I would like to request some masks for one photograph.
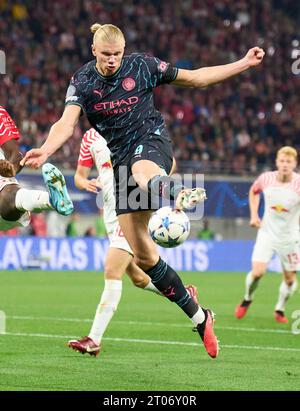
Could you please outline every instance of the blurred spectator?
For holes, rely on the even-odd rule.
[[[266,55],[262,66],[219,85],[201,90],[176,88],[172,86],[164,86],[155,90],[155,105],[163,112],[172,137],[179,170],[204,171],[210,173],[244,174],[255,173],[271,167],[275,153],[281,145],[290,144],[300,151],[300,94],[296,92],[300,85],[300,77],[292,67],[294,62],[298,70],[297,58],[300,47],[299,31],[300,17],[300,2],[295,0],[253,0],[249,1],[207,0],[178,0],[150,1],[136,0],[100,2],[95,0],[54,0],[50,2],[8,0],[0,3],[0,49],[6,51],[7,63],[7,75],[0,77],[0,102],[11,112],[23,134],[22,149],[27,150],[33,146],[40,146],[45,139],[50,127],[62,114],[65,94],[71,77],[78,68],[93,58],[90,49],[92,37],[88,27],[96,21],[116,24],[124,31],[126,38],[126,50],[128,54],[135,50],[152,54],[179,67],[192,69],[209,65],[224,64],[244,56],[248,48],[257,45],[265,49]],[[61,167],[70,168],[75,167],[82,135],[89,125],[85,117],[79,123],[72,138],[52,158]]]
[[[215,233],[210,229],[209,225],[209,221],[206,219],[204,219],[203,222],[203,227],[197,234],[197,238],[203,240],[211,240],[215,238]]]
[[[76,213],[71,214],[70,220],[66,228],[66,236],[70,237],[74,237],[78,236],[78,223],[79,217],[78,213],[74,212]]]
[[[99,214],[96,219],[95,223],[96,231],[96,235],[99,237],[106,237],[107,235],[107,234],[104,222],[103,209],[99,209]]]
[[[18,228],[19,227],[16,227],[9,230],[5,231],[0,231],[0,237],[7,236],[20,236],[20,232]]]
[[[96,236],[96,232],[95,228],[91,226],[92,227],[88,227],[84,234],[85,237],[92,237]]]
[[[30,222],[31,230],[30,235],[42,237],[46,237],[47,233],[47,226],[45,217],[44,213],[34,214],[32,212],[31,216],[31,220]]]
[[[47,217],[47,236],[50,237],[64,237],[65,235],[65,224],[64,217],[60,215],[55,211],[48,211],[46,215]]]

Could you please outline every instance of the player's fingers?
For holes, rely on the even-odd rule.
[[[97,188],[96,188],[92,186],[88,186],[87,191],[90,192],[97,194],[98,192]]]
[[[262,59],[263,58],[265,53],[263,53],[265,52],[261,50],[256,53],[256,57],[259,59]]]
[[[39,162],[35,159],[28,159],[27,161],[26,159],[25,165],[32,168],[37,169],[41,166],[40,165]]]
[[[94,193],[98,193],[98,191],[97,180],[95,179],[93,179],[89,181],[88,186],[89,191]]]
[[[256,46],[252,48],[251,47],[250,51],[256,54],[256,53],[261,52],[263,52],[263,49],[257,46]]]
[[[91,178],[90,183],[94,185],[93,186],[97,187],[101,186],[100,185],[97,179],[92,179]]]
[[[27,166],[28,164],[28,160],[34,158],[37,154],[35,149],[32,149],[25,153],[25,155],[21,161],[20,160],[20,165],[23,166],[26,164]]]

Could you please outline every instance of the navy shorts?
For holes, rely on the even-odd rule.
[[[154,210],[159,209],[159,199],[157,198],[152,200],[147,192],[140,189],[133,178],[131,168],[134,163],[143,160],[148,160],[152,161],[165,171],[167,176],[171,171],[173,162],[173,154],[171,141],[163,136],[158,136],[154,134],[138,141],[120,165],[114,167],[115,188],[116,208],[116,213],[117,215],[135,212],[137,211]]]

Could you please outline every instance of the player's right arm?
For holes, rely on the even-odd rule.
[[[38,168],[47,161],[48,157],[54,153],[73,135],[75,127],[79,119],[81,112],[81,106],[71,104],[66,106],[62,116],[56,123],[54,123],[50,130],[48,137],[42,147],[38,149],[33,149],[27,152],[20,164],[29,166],[33,168]]]
[[[185,87],[205,87],[222,82],[245,71],[252,67],[259,65],[262,61],[265,53],[264,50],[258,47],[254,47],[249,49],[246,55],[241,59],[232,63],[216,66],[208,67],[204,67],[194,70],[179,69],[176,79],[174,80],[172,84]]]
[[[92,168],[88,167],[78,164],[74,178],[74,180],[75,184],[78,189],[83,190],[97,194],[101,186],[97,179],[88,179],[91,169]]]
[[[252,227],[259,228],[261,224],[261,220],[258,213],[260,201],[260,190],[258,189],[259,179],[251,186],[249,193],[249,202],[250,216],[250,220],[249,225]]]

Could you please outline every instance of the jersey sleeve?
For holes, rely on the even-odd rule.
[[[8,113],[4,108],[0,106],[0,146],[1,146],[6,142],[13,139],[18,140],[19,140],[20,136],[19,130],[17,128],[14,122]]]
[[[259,194],[264,190],[265,182],[265,174],[261,174],[254,182],[251,187],[251,189],[254,193],[255,194]]]
[[[94,162],[91,152],[90,148],[92,143],[89,139],[89,134],[90,133],[86,132],[82,139],[78,161],[78,165],[81,165],[89,168],[93,168]]]
[[[146,55],[143,55],[143,60],[146,67],[146,76],[149,76],[150,87],[153,88],[163,84],[167,84],[170,83],[176,79],[178,72],[178,68],[171,66],[170,64],[155,57],[150,56]]]
[[[80,78],[75,74],[72,78],[69,84],[66,95],[65,101],[65,105],[76,105],[80,106],[83,111],[85,110],[85,95],[80,82]]]

